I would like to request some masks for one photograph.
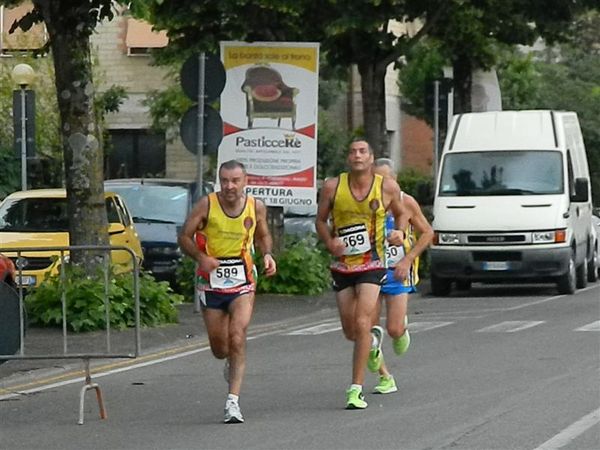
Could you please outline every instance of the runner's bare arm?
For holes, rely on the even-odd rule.
[[[394,274],[395,278],[402,279],[406,278],[413,262],[431,243],[433,236],[433,230],[423,213],[417,201],[412,196],[405,194],[403,202],[406,208],[410,213],[410,222],[418,236],[417,242],[410,251],[395,267]]]
[[[384,202],[386,202],[386,210],[391,212],[394,217],[395,225],[395,229],[389,233],[387,238],[391,245],[401,245],[404,238],[404,231],[408,226],[410,213],[400,200],[401,196],[401,191],[398,183],[394,180],[389,178],[385,178],[383,184],[383,190]]]
[[[412,225],[418,236],[417,242],[407,256],[412,258],[413,260],[424,251],[428,248],[433,238],[434,234],[433,230],[427,219],[424,215],[420,206],[416,200],[411,195],[405,195],[405,200],[404,202],[410,212],[410,224]]]
[[[334,256],[341,256],[345,248],[344,244],[339,238],[332,236],[332,231],[328,222],[332,209],[335,192],[338,182],[338,178],[333,178],[325,181],[321,190],[315,224],[316,230],[320,240],[322,241],[330,253]]]
[[[196,261],[199,265],[201,270],[209,272],[220,265],[217,259],[209,256],[199,250],[194,239],[197,230],[204,228],[208,215],[208,197],[202,197],[196,204],[183,225],[178,237],[178,243],[182,251]]]
[[[257,220],[255,232],[255,241],[258,248],[263,256],[263,260],[265,269],[265,276],[271,276],[276,274],[276,263],[272,255],[272,246],[273,244],[272,237],[269,231],[267,223],[267,209],[264,203],[260,200],[256,199],[256,216]]]

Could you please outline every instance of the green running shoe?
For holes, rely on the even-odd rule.
[[[346,391],[346,409],[365,409],[368,405],[364,398],[363,394],[361,390],[357,388],[351,388]]]
[[[397,355],[401,355],[405,353],[408,349],[410,345],[410,335],[408,329],[408,319],[405,315],[405,331],[402,336],[393,339],[393,346],[394,350]]]
[[[381,349],[383,340],[384,333],[382,327],[378,326],[373,326],[371,329],[371,333],[373,337],[373,343],[369,355],[367,363],[367,367],[370,372],[376,373],[380,368],[382,364],[383,360],[383,354]]]
[[[395,392],[398,390],[394,378],[391,374],[389,377],[381,376],[379,378],[379,382],[374,388],[373,393],[380,394],[387,394]]]

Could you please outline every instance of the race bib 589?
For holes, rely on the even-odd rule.
[[[243,261],[241,258],[230,258],[228,259],[221,259],[219,267],[210,272],[210,286],[214,289],[222,289],[233,288],[247,283],[247,279]]]

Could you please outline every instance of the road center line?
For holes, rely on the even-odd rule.
[[[583,417],[569,426],[534,450],[554,450],[559,449],[565,446],[587,430],[600,422],[600,408],[599,408]]]

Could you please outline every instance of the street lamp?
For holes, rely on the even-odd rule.
[[[18,64],[13,69],[11,74],[13,80],[20,88],[21,122],[21,153],[21,182],[22,190],[27,190],[27,126],[26,90],[28,85],[32,84],[35,79],[35,73],[32,67],[27,64]]]

